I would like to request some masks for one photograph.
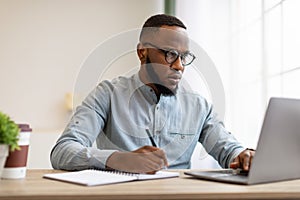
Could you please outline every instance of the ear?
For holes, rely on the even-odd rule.
[[[137,54],[141,62],[141,64],[144,64],[146,62],[147,54],[147,48],[143,47],[143,46],[140,42],[137,46]]]

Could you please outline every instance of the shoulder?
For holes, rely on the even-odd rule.
[[[182,84],[178,89],[177,95],[175,95],[183,101],[191,105],[192,106],[201,106],[201,107],[209,110],[210,108],[211,110],[212,105],[207,98],[203,96],[200,92],[193,90],[187,85],[186,84]]]
[[[134,84],[134,79],[135,81],[134,75],[128,77],[126,76],[119,76],[110,80],[104,80],[99,83],[97,87],[99,89],[103,88],[104,89],[112,91],[113,90],[119,88],[128,88],[129,86]]]
[[[89,94],[86,98],[85,98],[83,103],[87,105],[109,105],[113,97],[114,98],[118,99],[123,98],[123,97],[126,92],[127,88],[129,88],[132,83],[132,81],[133,77],[130,77],[120,76],[111,80],[104,80],[99,83]]]

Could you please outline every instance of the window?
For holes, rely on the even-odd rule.
[[[300,85],[300,58],[299,54],[300,50],[300,0],[187,0],[185,1],[177,1],[177,6],[176,13],[188,26],[192,39],[198,42],[212,58],[216,65],[223,81],[226,95],[226,103],[225,124],[236,136],[246,146],[255,148],[261,127],[264,114],[268,101],[271,96],[276,96],[296,98],[300,98],[300,91],[297,86]]]

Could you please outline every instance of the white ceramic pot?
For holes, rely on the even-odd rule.
[[[1,177],[4,166],[9,152],[8,149],[9,151],[9,146],[5,144],[0,144],[0,177]]]

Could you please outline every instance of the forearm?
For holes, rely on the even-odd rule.
[[[215,113],[214,114],[211,107],[210,109],[206,121],[204,125],[200,136],[199,141],[203,145],[207,152],[215,158],[223,168],[228,168],[233,159],[241,153],[245,149],[228,130],[227,131],[222,122],[217,117]]]
[[[66,142],[57,143],[53,149],[50,156],[52,165],[54,169],[71,170],[79,170],[91,168],[96,168],[105,169],[107,158],[116,150],[100,150],[94,147],[85,147],[80,144],[76,142],[70,141],[64,141]]]
[[[230,137],[223,141],[218,141],[211,151],[210,154],[214,156],[219,162],[222,167],[225,168],[229,168],[230,166],[230,164],[234,159],[236,157],[245,149],[240,143],[230,136],[228,136]]]

